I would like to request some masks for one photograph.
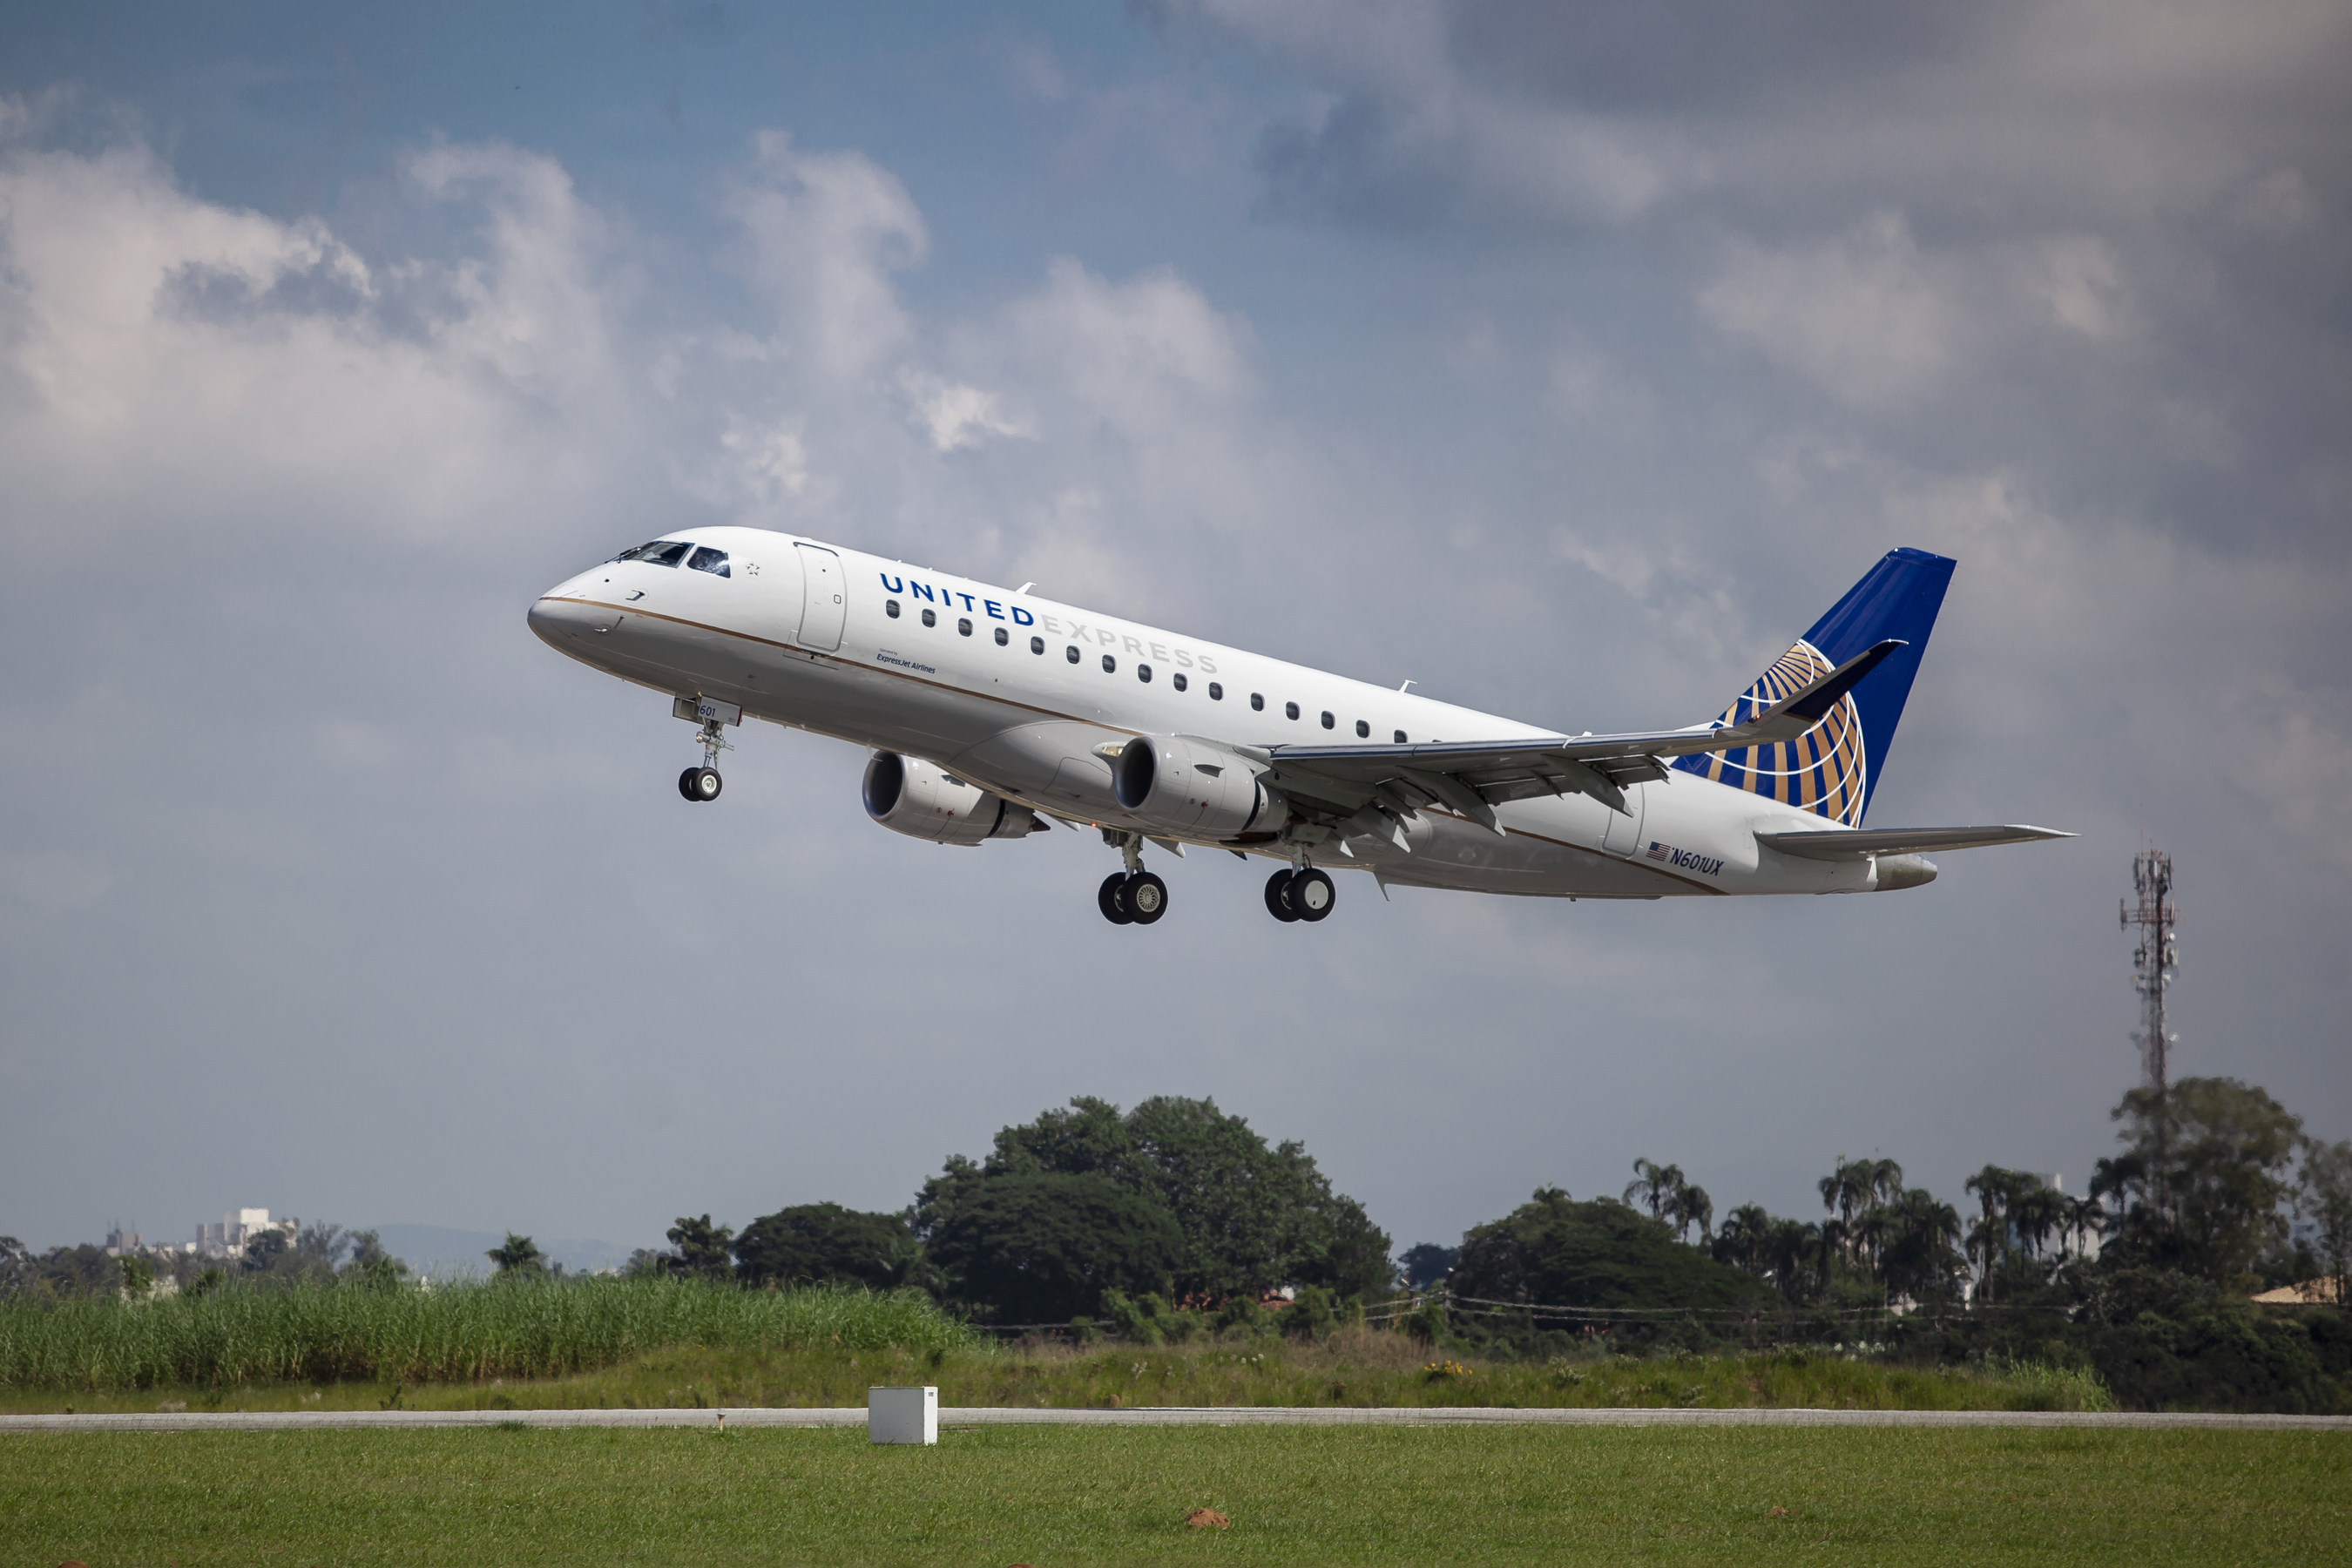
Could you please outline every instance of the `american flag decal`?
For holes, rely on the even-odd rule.
[[[1670,851],[1667,846],[1654,840],[1650,845],[1645,857],[1653,860],[1663,861],[1668,858]]]

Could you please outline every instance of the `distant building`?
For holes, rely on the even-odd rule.
[[[107,1233],[103,1249],[108,1256],[119,1258],[144,1251],[140,1236],[136,1232],[124,1230],[118,1226]]]
[[[273,1222],[267,1208],[243,1208],[227,1211],[220,1224],[199,1224],[191,1251],[203,1257],[225,1259],[243,1258],[249,1244],[266,1233],[277,1232],[291,1242],[299,1228],[299,1220],[291,1216]]]

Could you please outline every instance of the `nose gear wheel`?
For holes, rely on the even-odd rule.
[[[678,784],[680,794],[687,800],[697,803],[716,800],[721,792],[722,781],[717,769],[709,767],[689,767],[679,775]]]

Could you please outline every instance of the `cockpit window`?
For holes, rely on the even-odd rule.
[[[708,547],[698,547],[687,563],[692,569],[707,572],[720,577],[730,577],[729,556],[725,552]]]
[[[625,552],[615,558],[615,562],[635,562],[667,566],[676,566],[693,546],[688,542],[673,542],[656,540]]]

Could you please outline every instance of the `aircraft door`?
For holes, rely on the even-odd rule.
[[[1644,815],[1646,783],[1636,783],[1623,788],[1627,810],[1624,814],[1607,808],[1602,847],[1621,857],[1633,858],[1643,848],[1642,831]]]
[[[798,640],[804,646],[824,650],[836,650],[841,645],[845,617],[845,584],[840,558],[831,550],[803,543],[795,545],[803,574],[803,610]]]

